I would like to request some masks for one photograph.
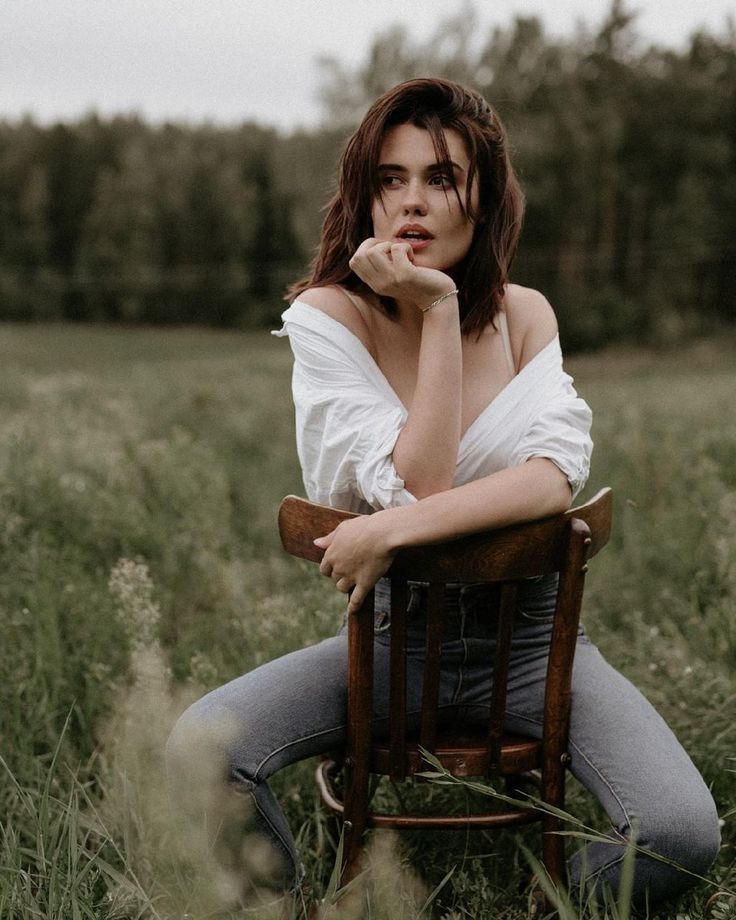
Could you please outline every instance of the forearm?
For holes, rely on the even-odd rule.
[[[406,546],[438,542],[474,532],[494,529],[520,522],[542,518],[566,510],[571,503],[571,491],[566,477],[550,460],[535,458],[517,467],[503,470],[481,479],[450,490],[430,495],[414,504],[382,511],[372,516],[391,552]]]
[[[383,510],[371,515],[360,515],[344,521],[332,532],[314,541],[325,552],[320,567],[321,573],[332,578],[340,592],[351,593],[348,609],[350,613],[358,610],[372,587],[389,568],[395,553],[403,547],[443,541],[467,534],[545,517],[566,510],[571,501],[571,491],[565,476],[550,460],[534,458],[520,466],[504,470],[477,481],[446,491],[434,494],[411,505]]]
[[[405,482],[407,490],[419,499],[451,488],[456,467],[461,431],[462,403],[462,350],[459,318],[456,297],[452,297],[425,315],[423,323],[417,380],[406,423],[395,445],[392,459],[397,472]]]

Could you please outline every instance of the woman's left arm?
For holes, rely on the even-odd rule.
[[[567,477],[552,461],[538,456],[519,466],[505,469],[478,480],[427,497],[411,505],[387,509],[374,514],[345,521],[329,534],[314,542],[326,550],[319,570],[332,579],[340,591],[351,592],[348,611],[356,611],[377,580],[387,571],[396,552],[403,547],[438,542],[478,531],[489,530],[548,516],[565,510],[570,507],[572,493]]]

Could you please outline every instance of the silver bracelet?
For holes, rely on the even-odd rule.
[[[459,289],[455,288],[454,290],[448,292],[441,295],[431,303],[425,308],[420,308],[422,313],[426,313],[434,307],[438,305],[448,298],[453,296],[459,294]]]

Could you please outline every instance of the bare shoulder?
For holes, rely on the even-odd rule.
[[[553,309],[544,295],[533,289],[510,283],[506,288],[503,304],[507,317],[512,350],[517,368],[520,369],[557,336],[558,326]]]
[[[331,286],[310,288],[299,295],[298,300],[320,310],[339,322],[360,339],[366,348],[371,349],[371,331],[363,311],[371,309],[361,301],[358,295],[353,295],[357,303],[353,301],[343,289],[335,285]]]

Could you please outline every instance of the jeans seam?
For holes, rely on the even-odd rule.
[[[345,728],[346,724],[342,722],[330,728],[321,730],[301,737],[288,742],[284,744],[267,754],[256,767],[253,776],[255,782],[260,782],[259,775],[265,764],[279,753],[301,743]]]
[[[458,669],[458,679],[459,677],[457,688],[453,696],[452,701],[452,705],[460,705],[460,698],[463,687],[464,679],[464,668],[467,662],[468,652],[467,643],[465,638],[461,638],[463,649],[463,658]]]
[[[600,778],[620,807],[627,825],[629,828],[631,825],[631,819],[628,810],[625,805],[620,796],[610,781],[575,742],[568,740],[568,744],[576,750],[580,756],[588,765]],[[542,727],[543,721],[512,710],[508,710],[507,714],[533,723]]]
[[[262,818],[267,825],[274,837],[278,840],[287,859],[294,867],[295,871],[295,877],[299,875],[299,868],[298,863],[279,830],[259,804],[254,790],[250,790],[250,794],[257,812]]]
[[[334,726],[299,738],[288,742],[282,745],[269,753],[258,763],[254,772],[252,782],[257,783],[262,782],[259,775],[265,764],[279,753],[303,742],[342,729],[346,728],[346,723],[342,722]],[[438,710],[450,708],[454,708],[457,704],[453,702],[439,705]],[[419,709],[407,711],[407,716],[416,715],[422,711]]]

